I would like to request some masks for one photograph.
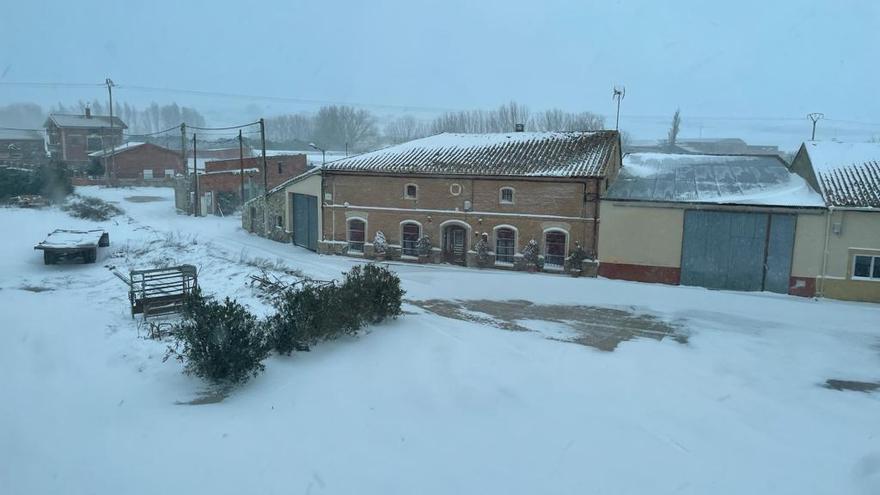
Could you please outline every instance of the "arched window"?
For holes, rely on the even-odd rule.
[[[552,230],[545,233],[544,260],[545,266],[558,267],[563,267],[566,255],[567,241],[567,235],[564,231]]]
[[[364,221],[356,218],[353,218],[348,221],[348,250],[354,252],[363,252],[366,235],[366,225]]]
[[[495,231],[495,244],[496,262],[503,263],[514,263],[515,247],[515,231],[509,228],[500,228]]]
[[[418,186],[415,184],[406,184],[404,194],[405,199],[417,199],[418,193]]]
[[[406,256],[418,256],[418,250],[417,246],[419,238],[421,234],[421,229],[419,224],[412,222],[407,222],[402,224],[401,228],[402,234],[402,254]]]
[[[502,187],[500,190],[500,203],[506,203],[510,204],[514,203],[514,188],[510,187]]]

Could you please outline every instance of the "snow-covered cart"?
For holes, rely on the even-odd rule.
[[[83,263],[94,263],[97,258],[97,247],[109,247],[109,234],[105,231],[100,229],[83,231],[75,230],[56,229],[48,235],[46,239],[34,246],[34,250],[43,250],[45,265],[54,264],[63,259],[71,259],[80,258]]]

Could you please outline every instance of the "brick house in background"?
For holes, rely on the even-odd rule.
[[[241,205],[241,188],[244,181],[245,201],[262,194],[264,183],[262,168],[262,157],[249,157],[242,160],[238,158],[205,162],[205,172],[198,175],[198,184],[199,194],[202,199],[202,214],[227,214]],[[265,180],[270,189],[293,177],[301,174],[308,169],[307,158],[305,154],[267,156],[266,162],[268,167]]]
[[[90,159],[99,162],[108,173],[111,183],[141,183],[170,182],[171,178],[184,172],[184,165],[180,153],[151,143],[129,142],[116,147],[112,150],[99,151],[89,154]]]
[[[28,130],[0,129],[0,165],[11,166],[26,167],[38,165],[47,161],[44,135],[38,131]]]
[[[477,265],[476,245],[482,238],[489,244],[489,264],[501,268],[524,269],[522,250],[534,238],[547,270],[562,270],[576,241],[591,255],[595,256],[600,198],[620,167],[620,140],[617,131],[557,133],[440,134],[325,164],[319,176],[303,175],[271,191],[265,203],[259,198],[249,203],[241,218],[245,228],[268,237],[308,247],[313,243],[297,239],[318,225],[320,232],[312,250],[373,258],[375,233],[382,231],[394,257],[417,260],[419,239],[427,235],[433,245],[428,261]]]
[[[106,150],[123,143],[122,133],[127,127],[123,121],[117,117],[101,116],[92,115],[90,109],[86,108],[84,114],[80,115],[60,114],[50,114],[44,125],[47,135],[47,147],[53,159],[61,160],[75,167],[86,166],[90,161],[89,153]]]

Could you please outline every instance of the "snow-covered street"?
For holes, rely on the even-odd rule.
[[[880,305],[619,281],[430,265],[391,263],[407,291],[403,317],[371,328],[360,336],[319,345],[311,352],[269,358],[265,373],[219,400],[197,405],[187,404],[205,395],[205,384],[181,373],[181,363],[163,360],[167,343],[144,338],[146,331],[130,316],[126,286],[109,271],[191,262],[199,268],[199,282],[205,293],[238,299],[261,315],[268,311],[248,282],[261,267],[323,279],[337,278],[358,260],[324,255],[247,234],[237,218],[196,218],[175,214],[171,189],[83,187],[76,192],[115,202],[126,213],[101,224],[73,218],[58,209],[0,208],[0,494],[101,493],[239,493],[426,494],[473,493],[743,494],[880,493],[880,393],[828,389],[827,379],[880,383]],[[45,265],[33,245],[54,228],[105,228],[110,234],[110,248],[100,248],[96,264]],[[594,314],[645,319],[613,346],[596,345],[584,337]],[[544,309],[513,311],[530,303]],[[558,315],[561,305],[578,314]]]

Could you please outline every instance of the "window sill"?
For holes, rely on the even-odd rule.
[[[859,281],[876,282],[880,282],[880,278],[866,277],[851,276],[849,280]]]
[[[511,262],[501,262],[497,261],[493,264],[495,264],[495,266],[511,268],[515,266],[515,264]]]
[[[564,266],[556,265],[549,265],[545,264],[543,268],[546,271],[558,271],[560,272],[564,271]]]

